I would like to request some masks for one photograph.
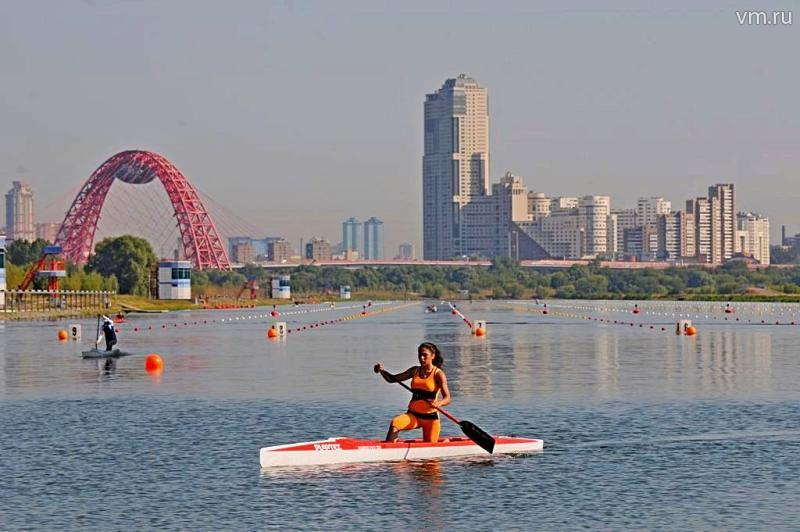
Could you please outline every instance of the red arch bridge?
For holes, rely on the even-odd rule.
[[[107,160],[91,174],[73,201],[57,234],[56,243],[61,246],[64,258],[77,264],[85,264],[92,250],[102,207],[108,193],[115,180],[135,185],[149,183],[157,179],[161,182],[173,208],[185,258],[197,268],[207,268],[229,270],[231,266],[226,249],[212,220],[197,191],[173,164],[163,156],[149,151],[131,150],[118,153]]]

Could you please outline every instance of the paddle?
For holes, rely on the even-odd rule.
[[[491,454],[495,445],[495,439],[489,434],[476,425],[466,420],[460,420],[443,409],[431,404],[434,408],[455,423],[459,425],[463,433],[472,441]],[[394,379],[390,373],[382,369],[380,372],[384,377],[389,377],[389,380],[396,382],[409,391],[413,393],[413,391],[409,386],[402,382]]]
[[[96,337],[99,338],[100,334],[100,314],[98,314],[97,321],[97,330]],[[99,340],[95,340],[95,349],[99,351]]]

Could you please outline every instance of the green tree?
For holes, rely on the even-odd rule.
[[[98,243],[95,248],[95,254],[91,256],[86,268],[87,272],[97,272],[104,276],[115,276],[119,284],[120,293],[127,294],[146,295],[148,289],[147,284],[149,272],[157,262],[157,258],[150,245],[146,240],[129,235],[107,238]]]
[[[699,270],[695,269],[690,272],[688,276],[687,284],[689,287],[696,288],[705,287],[714,285],[714,279],[711,274],[704,270]]]
[[[575,284],[576,297],[588,299],[605,297],[607,292],[609,283],[607,278],[603,275],[597,274],[590,274],[585,277],[578,280]]]
[[[15,240],[8,245],[7,250],[7,261],[18,266],[23,266],[38,261],[42,256],[44,247],[49,243],[42,239],[37,239],[31,243],[24,240]]]

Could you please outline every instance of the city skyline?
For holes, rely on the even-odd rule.
[[[686,192],[716,182],[735,183],[742,209],[769,215],[774,243],[783,224],[796,233],[800,225],[793,208],[800,194],[799,116],[790,112],[799,82],[788,51],[798,46],[795,28],[746,27],[739,24],[732,6],[714,1],[701,11],[687,1],[663,9],[620,2],[603,11],[586,2],[569,2],[556,10],[543,4],[511,3],[498,7],[467,1],[456,11],[442,3],[376,7],[368,3],[266,5],[241,1],[239,11],[201,4],[53,3],[46,17],[34,6],[19,2],[0,5],[0,29],[6,46],[0,47],[6,97],[0,103],[6,126],[0,133],[0,177],[30,183],[41,208],[74,191],[104,159],[122,149],[149,148],[167,156],[201,190],[272,235],[284,235],[293,243],[314,234],[333,236],[336,225],[364,201],[386,224],[387,250],[405,241],[421,245],[421,167],[423,133],[419,118],[422,98],[444,80],[466,72],[491,91],[491,182],[508,171],[524,176],[530,188],[564,196],[610,195],[613,207],[633,207],[639,196],[661,196],[680,206]],[[504,28],[503,38],[451,38],[446,21],[465,35],[482,35],[485,23]],[[40,213],[37,222],[59,222],[64,213]],[[181,15],[190,4],[195,15],[189,22]],[[228,35],[227,39],[197,39],[198,35]],[[102,85],[114,85],[115,91],[96,91]],[[298,211],[306,221],[296,228]]]

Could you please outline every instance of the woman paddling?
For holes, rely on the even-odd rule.
[[[422,428],[424,442],[438,442],[441,427],[438,413],[435,407],[442,407],[450,404],[451,398],[445,373],[442,369],[444,360],[437,346],[432,343],[424,342],[418,348],[419,366],[414,366],[396,375],[390,374],[384,370],[382,363],[374,365],[374,371],[381,374],[387,382],[400,382],[411,379],[411,387],[413,394],[406,413],[393,417],[386,438],[387,443],[397,441],[399,431]],[[436,398],[441,392],[441,399]]]

